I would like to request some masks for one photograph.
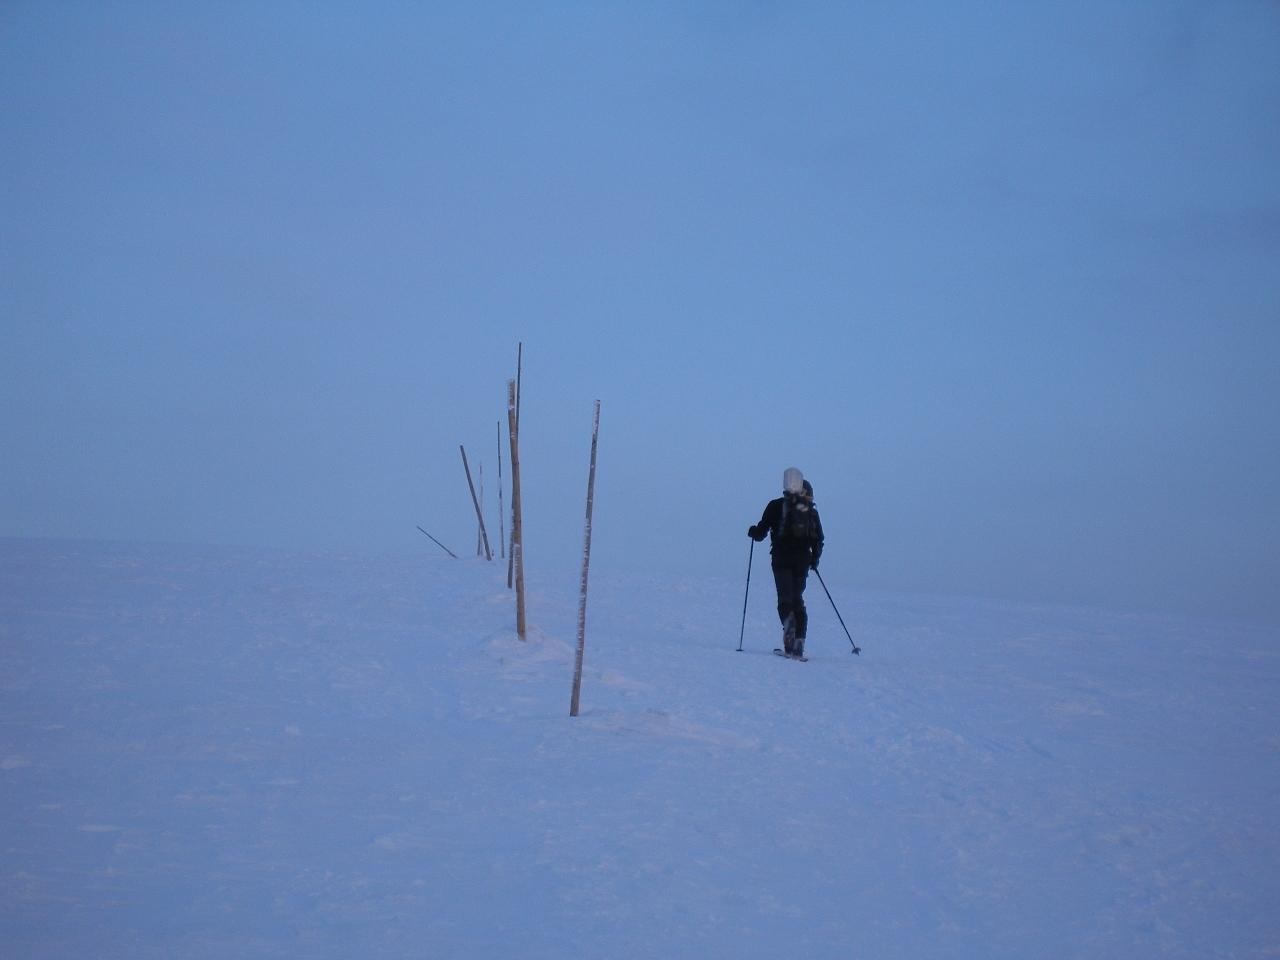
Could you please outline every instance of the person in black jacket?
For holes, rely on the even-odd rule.
[[[782,497],[772,500],[765,506],[760,522],[748,528],[748,535],[756,542],[762,541],[767,534],[771,537],[771,564],[777,592],[777,609],[783,628],[783,648],[786,655],[803,657],[807,626],[807,613],[803,597],[808,571],[817,567],[825,543],[820,519],[813,501],[813,488],[796,467],[784,470],[784,491]]]

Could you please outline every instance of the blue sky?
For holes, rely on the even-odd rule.
[[[826,569],[863,588],[992,596],[1280,620],[1275,588],[1280,511],[1280,7],[1242,0],[1224,3],[624,4],[6,4],[0,14],[0,324],[0,535],[232,542],[312,549],[428,549],[417,523],[460,550],[475,538],[457,444],[484,461],[492,514],[497,437],[518,340],[525,344],[523,463],[530,563],[571,566],[579,555],[592,400],[603,403],[593,563],[743,573],[749,525],[794,464],[815,483],[829,538]]]

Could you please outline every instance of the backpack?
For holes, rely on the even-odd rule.
[[[801,496],[789,493],[784,495],[779,523],[775,535],[778,540],[808,544],[815,539],[813,513],[810,503]]]

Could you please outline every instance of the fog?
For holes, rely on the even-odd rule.
[[[746,574],[749,526],[794,464],[814,483],[829,542],[823,562],[869,590],[968,595],[1279,622],[1280,443],[1280,7],[1268,2],[1121,4],[1071,4],[715,4],[685,5],[8,3],[0,11],[0,450],[0,536],[258,544],[293,550],[436,551],[417,524],[462,554],[474,553],[476,528],[457,445],[484,471],[488,522],[497,527],[497,450],[505,442],[506,386],[523,342],[521,448],[528,563],[571,569],[580,554],[593,400],[602,403],[592,565]]]

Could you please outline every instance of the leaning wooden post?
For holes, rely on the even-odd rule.
[[[492,560],[491,552],[484,525],[483,516],[476,494],[468,464],[464,447],[460,444],[460,449],[469,488],[479,523],[481,536],[486,560]]]
[[[512,480],[512,508],[513,512],[511,557],[514,568],[515,581],[517,634],[521,642],[526,639],[524,580],[522,549],[522,526],[519,459],[518,448],[518,429],[516,421],[516,389],[514,380],[508,380],[508,414],[510,441],[511,446],[510,457]]]
[[[477,470],[478,492],[478,503],[481,517],[483,515],[485,499],[484,479],[483,470],[483,461],[479,461]],[[483,542],[486,538],[483,523],[478,525],[477,534],[476,552],[477,556],[483,554]]]
[[[416,527],[429,538],[448,553],[452,557],[457,559],[457,555],[455,554],[447,547],[419,525]]]
[[[600,409],[600,402],[596,399],[594,407],[594,416],[586,506],[584,545],[584,551],[580,587],[577,643],[570,712],[571,717],[578,717],[582,668],[585,643],[585,627],[589,561],[592,530],[592,521],[597,449],[597,443]]]

